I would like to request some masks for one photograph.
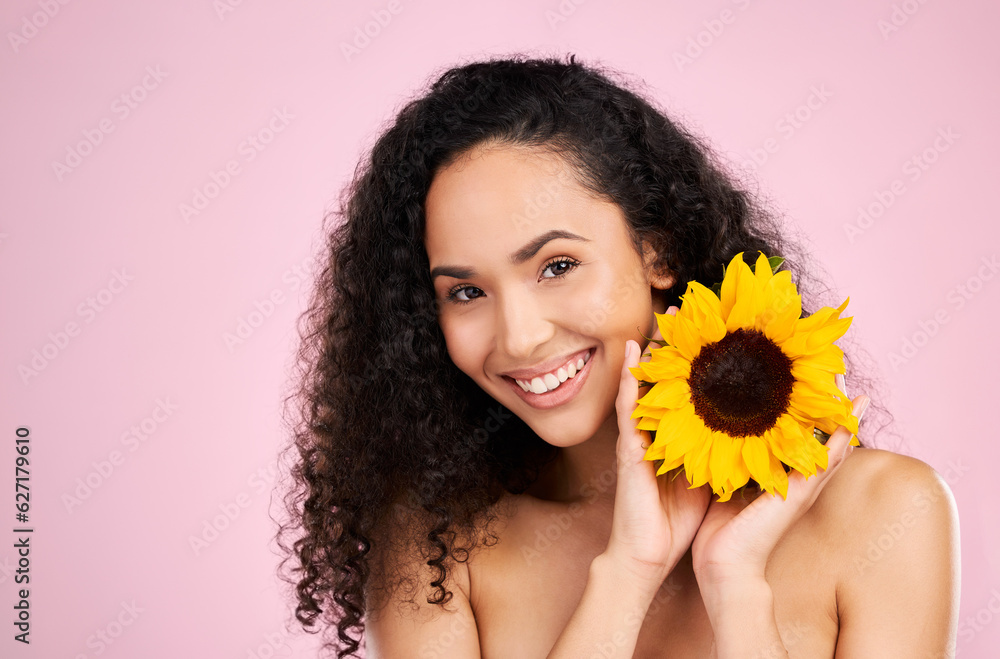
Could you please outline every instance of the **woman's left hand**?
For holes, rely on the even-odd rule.
[[[707,513],[692,544],[693,567],[706,604],[711,613],[711,599],[716,598],[731,585],[736,588],[735,584],[764,583],[764,573],[768,558],[782,536],[812,505],[825,485],[855,447],[849,445],[853,433],[840,425],[827,441],[829,459],[827,468],[808,478],[795,470],[789,471],[787,498],[763,492],[750,503],[735,498],[723,503],[716,501],[710,503]],[[859,420],[869,402],[869,396],[861,395],[853,399],[853,413]]]

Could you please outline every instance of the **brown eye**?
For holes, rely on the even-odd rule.
[[[544,277],[547,278],[555,278],[564,276],[580,265],[580,262],[574,259],[570,259],[562,257],[547,263],[543,269],[543,272],[551,268],[558,271],[551,277]]]
[[[467,304],[473,301],[470,299],[463,299],[457,296],[463,291],[470,290],[480,291],[477,287],[463,285],[464,286],[458,286],[450,290],[446,295],[446,299],[450,302],[461,304]],[[473,298],[481,296],[477,295]]]

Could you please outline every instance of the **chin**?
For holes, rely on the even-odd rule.
[[[581,420],[578,416],[569,423],[550,422],[541,424],[535,424],[525,420],[535,433],[548,444],[562,448],[579,445],[593,437],[602,424],[585,420]]]

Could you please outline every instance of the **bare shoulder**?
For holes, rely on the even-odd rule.
[[[376,659],[417,656],[422,657],[452,656],[471,659],[480,657],[478,631],[469,596],[470,584],[467,563],[447,557],[440,561],[432,557],[422,541],[423,531],[427,528],[420,516],[408,513],[396,515],[390,528],[376,537],[372,547],[369,585],[365,593],[365,632],[367,656]]]
[[[380,609],[391,599],[397,602],[414,600],[418,603],[426,603],[427,598],[440,599],[445,591],[458,591],[465,599],[469,598],[470,586],[467,562],[455,560],[452,556],[441,556],[442,551],[428,542],[428,529],[434,525],[424,512],[397,505],[387,522],[375,533],[369,557],[372,587],[369,591],[369,608]],[[454,547],[468,546],[467,534],[452,530],[447,535],[448,544]]]
[[[919,459],[886,451],[866,448],[854,450],[825,486],[815,504],[815,523],[823,531],[815,535],[817,545],[822,544],[823,567],[829,570],[836,584],[836,610],[839,628],[837,656],[877,656],[882,657],[953,656],[958,616],[960,572],[960,548],[957,506],[950,487],[941,474]]]
[[[900,520],[908,513],[915,516],[925,514],[948,517],[956,510],[954,499],[950,488],[942,476],[928,464],[916,458],[875,448],[858,448],[853,451],[826,485],[810,512],[819,522],[850,530],[849,536],[856,536],[865,529]]]
[[[861,448],[854,450],[825,488],[818,502],[856,523],[867,519],[878,520],[879,515],[905,512],[908,508],[945,510],[955,503],[949,486],[939,473],[926,463],[916,458],[875,448]]]
[[[824,489],[814,505],[817,520],[826,530],[824,536],[834,543],[839,565],[835,566],[842,584],[856,586],[875,574],[891,571],[893,566],[916,569],[956,553],[958,538],[958,515],[953,493],[944,478],[928,464],[916,458],[878,449],[860,448],[853,451]]]

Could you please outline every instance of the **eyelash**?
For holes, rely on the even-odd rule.
[[[562,278],[571,272],[582,263],[578,260],[565,257],[558,257],[546,263],[543,268],[543,272],[553,265],[565,263],[573,267],[560,274],[549,278],[552,279]],[[448,291],[445,297],[448,302],[462,305],[469,304],[474,300],[461,300],[457,298],[457,293],[468,288],[475,288],[477,287],[466,285],[458,285]]]

